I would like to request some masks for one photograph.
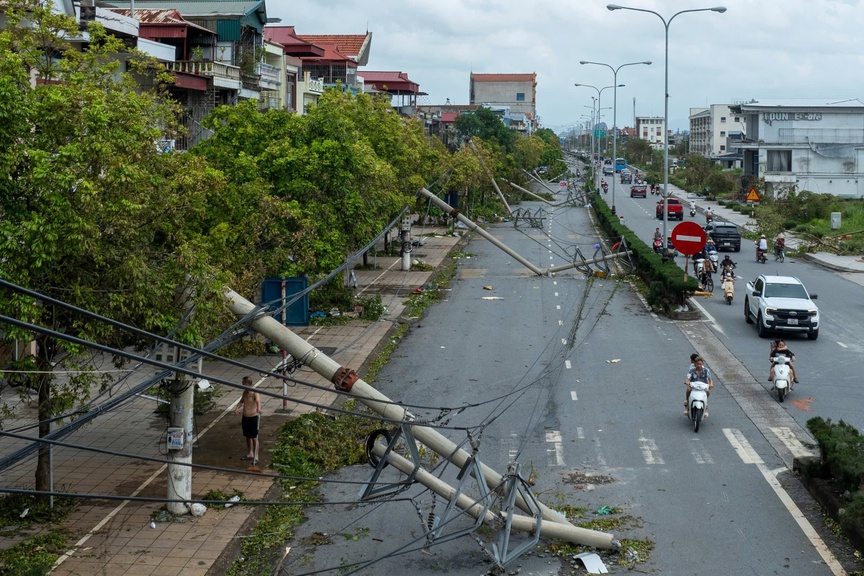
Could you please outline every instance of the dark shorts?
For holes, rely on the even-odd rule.
[[[247,438],[257,438],[259,430],[260,416],[247,417],[243,416],[241,421],[243,436]]]

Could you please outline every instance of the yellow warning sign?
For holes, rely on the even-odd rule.
[[[745,199],[748,202],[759,202],[760,198],[756,189],[755,188],[751,188]]]

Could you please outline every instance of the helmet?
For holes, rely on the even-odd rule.
[[[762,233],[761,238],[765,238],[766,237],[764,233],[763,235]]]
[[[783,240],[781,239],[785,239],[785,237],[781,232],[777,237],[777,238]]]

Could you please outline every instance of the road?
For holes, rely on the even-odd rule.
[[[412,412],[448,428],[441,431],[456,442],[468,443],[467,428],[478,443],[478,458],[500,472],[517,461],[542,502],[566,511],[575,523],[609,519],[617,538],[650,542],[654,549],[638,558],[637,570],[647,573],[828,575],[841,573],[855,562],[824,526],[814,504],[789,470],[793,455],[808,451],[801,443],[803,417],[794,403],[781,406],[765,391],[767,345],[743,319],[741,301],[729,308],[715,300],[704,303],[711,316],[707,322],[673,322],[648,311],[635,286],[623,280],[589,277],[576,270],[551,277],[536,277],[486,240],[474,238],[447,299],[431,308],[403,341],[375,385],[390,398],[415,405]],[[356,574],[432,574],[477,575],[489,571],[490,530],[486,529],[423,549],[423,524],[432,516],[440,516],[446,504],[415,485],[392,501],[358,506],[351,504],[357,485],[326,485],[325,497],[334,504],[311,511],[310,520],[299,529],[284,573],[302,574],[341,569],[358,562],[375,561]],[[517,229],[511,224],[496,224],[489,229],[500,240],[543,269],[570,261],[576,248],[590,259],[597,241],[587,210],[529,203],[526,207],[547,210],[542,228]],[[697,435],[682,413],[683,383],[689,355],[694,350],[704,355],[718,376],[708,419]],[[544,541],[507,567],[523,574],[571,574],[571,558],[557,558]],[[789,342],[801,359],[802,386],[827,366],[812,360],[808,349],[830,348],[840,329],[827,324],[825,335],[815,342]],[[653,201],[620,198],[617,209],[648,238],[655,225],[652,217],[638,211]],[[359,482],[368,478],[371,468],[356,467],[343,470],[332,479]],[[457,471],[435,459],[426,461],[441,478],[455,485]],[[615,555],[603,554],[611,574],[628,572]],[[610,517],[595,514],[605,505],[616,509]],[[468,529],[469,521],[458,519],[452,529]],[[315,545],[324,534],[329,545]],[[741,257],[739,270],[750,271]],[[828,403],[810,402],[827,411]]]

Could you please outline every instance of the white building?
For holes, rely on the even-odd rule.
[[[823,193],[852,198],[864,197],[864,103],[856,99],[838,99],[756,100],[731,107],[733,112],[744,116],[746,124],[746,136],[739,146],[743,153],[744,174],[764,179],[767,191],[775,196],[791,189]]]
[[[472,72],[470,76],[469,97],[469,103],[473,105],[483,105],[489,108],[496,109],[507,108],[514,122],[511,126],[524,131],[529,134],[533,132],[533,127],[536,123],[536,90],[537,86],[536,73],[524,74],[481,74]],[[516,114],[522,114],[517,119]]]
[[[663,149],[664,143],[664,138],[663,134],[665,129],[665,122],[664,117],[642,117],[636,116],[636,136],[649,142],[654,149]]]
[[[690,129],[690,142],[689,151],[725,163],[731,167],[741,168],[739,152],[730,148],[730,139],[736,142],[740,140],[746,132],[746,120],[744,114],[732,112],[732,105],[724,104],[713,104],[706,108],[691,108],[689,117]]]

